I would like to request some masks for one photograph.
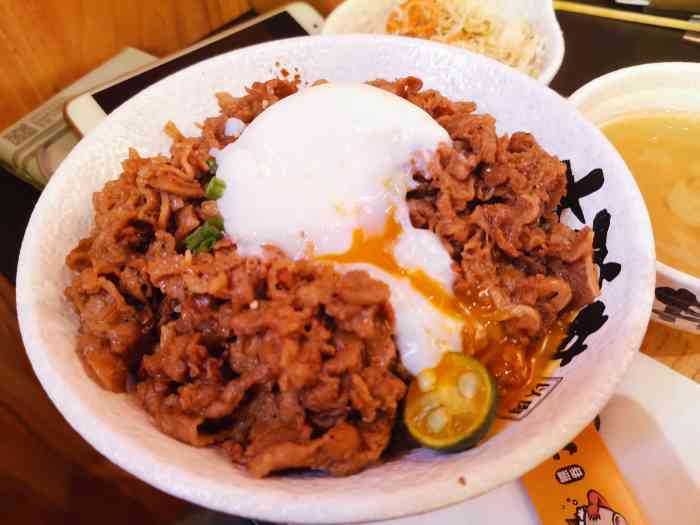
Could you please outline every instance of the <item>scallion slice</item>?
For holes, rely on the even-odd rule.
[[[222,180],[215,176],[209,181],[206,187],[205,192],[205,196],[207,199],[214,200],[221,198],[226,188],[226,183]]]
[[[223,220],[219,217],[208,219],[203,225],[198,228],[185,239],[185,246],[194,253],[211,251],[215,243],[223,237]]]

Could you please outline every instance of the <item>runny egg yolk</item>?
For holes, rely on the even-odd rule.
[[[421,269],[410,270],[400,265],[394,254],[394,248],[403,232],[402,226],[396,219],[393,207],[388,213],[383,232],[376,234],[368,234],[362,229],[354,229],[352,239],[352,243],[349,249],[343,253],[329,254],[317,257],[321,260],[343,264],[363,263],[372,265],[397,278],[407,279],[413,288],[418,292],[436,308],[444,314],[459,319],[471,315],[469,307],[461,302],[457,297]]]
[[[509,339],[498,322],[502,316],[487,305],[469,297],[461,298],[447,289],[421,269],[411,270],[401,266],[394,254],[394,248],[403,232],[402,224],[396,220],[395,210],[391,208],[388,214],[383,232],[376,234],[368,234],[362,229],[354,229],[351,247],[345,252],[320,256],[318,259],[343,265],[366,264],[379,269],[395,278],[408,281],[411,287],[436,309],[446,316],[457,319],[462,326],[462,348],[447,348],[448,352],[462,350],[469,354],[479,354],[486,365],[492,356],[502,353],[505,344],[514,351],[520,345]],[[517,403],[526,387],[537,377],[543,374],[553,355],[566,333],[566,328],[575,316],[573,312],[557,321],[547,334],[535,341],[526,356],[528,376],[523,388],[512,391],[503,401],[503,406],[506,410]],[[482,330],[481,334],[476,334],[477,330]]]
[[[434,279],[421,269],[407,269],[399,263],[394,253],[394,249],[403,233],[403,227],[396,217],[395,209],[391,208],[388,213],[383,231],[377,234],[368,234],[362,229],[354,229],[351,247],[343,253],[322,255],[318,259],[345,265],[365,264],[374,267],[395,278],[409,283],[411,288],[436,310],[446,317],[454,319],[458,324],[461,337],[449,343],[436,343],[436,346],[448,346],[442,351],[464,351],[471,354],[483,349],[490,344],[505,342],[505,335],[498,321],[498,312],[491,311],[488,305],[480,304],[470,296],[461,298]],[[448,347],[457,340],[461,341],[460,347]]]

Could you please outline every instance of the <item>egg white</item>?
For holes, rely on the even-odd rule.
[[[390,209],[404,230],[394,248],[394,255],[400,265],[409,270],[421,269],[446,289],[451,291],[453,280],[450,257],[433,232],[413,228],[404,196],[411,186],[411,159],[450,141],[448,134],[426,112],[402,98],[366,84],[328,83],[303,90],[272,105],[242,131],[238,140],[216,153],[218,167],[217,176],[226,182],[226,191],[218,203],[227,233],[235,240],[241,255],[261,255],[263,245],[277,245],[293,258],[301,258],[311,253],[318,255],[342,253],[350,248],[354,231],[360,228],[369,234],[382,232]],[[338,267],[342,271],[359,266],[391,287],[391,302],[396,314],[396,340],[405,367],[414,374],[436,365],[445,350],[461,348],[461,322],[441,313],[407,281],[368,264]]]

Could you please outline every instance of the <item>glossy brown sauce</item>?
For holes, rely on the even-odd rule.
[[[566,329],[574,315],[563,315],[542,337],[527,344],[506,335],[500,322],[507,317],[483,300],[477,289],[465,296],[454,294],[421,270],[409,270],[400,265],[394,255],[394,248],[403,230],[391,208],[382,233],[368,234],[362,229],[354,230],[351,247],[346,252],[319,256],[320,260],[344,264],[363,263],[373,265],[394,277],[408,279],[413,288],[429,301],[437,310],[464,323],[463,334],[463,351],[476,357],[486,364],[495,355],[501,353],[506,345],[512,348],[519,348],[525,353],[528,379],[523,386],[509,392],[501,399],[502,406],[506,408],[517,403],[543,374],[566,333]],[[487,340],[479,342],[476,333],[477,329],[485,330]]]
[[[553,367],[552,359],[562,341],[566,336],[568,327],[579,311],[572,311],[562,315],[549,329],[543,337],[532,343],[528,351],[529,376],[527,381],[522,387],[509,392],[500,399],[500,411],[507,411],[517,405],[520,400],[531,394],[534,385],[542,378],[548,375]]]

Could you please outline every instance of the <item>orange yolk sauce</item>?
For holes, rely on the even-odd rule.
[[[366,235],[362,229],[354,229],[352,245],[347,252],[322,256],[318,259],[344,264],[361,263],[371,264],[395,277],[408,279],[414,289],[424,297],[437,309],[447,315],[458,319],[462,319],[470,314],[469,309],[439,283],[434,280],[422,270],[410,270],[400,266],[393,253],[394,247],[403,230],[402,225],[395,219],[394,211],[390,210],[383,232],[375,235]]]
[[[343,253],[329,254],[316,257],[320,260],[342,264],[364,263],[373,265],[395,277],[408,280],[413,288],[426,298],[431,305],[444,314],[463,322],[462,351],[477,358],[488,368],[492,361],[505,352],[523,352],[526,358],[524,365],[527,369],[527,381],[515,388],[507,388],[500,384],[502,408],[516,404],[521,396],[535,380],[542,376],[566,333],[566,329],[574,315],[563,316],[542,337],[527,344],[508,336],[500,322],[506,318],[482,299],[476,289],[466,297],[460,297],[445,288],[422,270],[406,269],[399,264],[393,253],[394,247],[403,231],[401,224],[396,220],[394,210],[390,208],[383,232],[376,234],[367,234],[361,228],[354,231],[351,247]],[[486,338],[477,336],[477,331],[485,331]]]

